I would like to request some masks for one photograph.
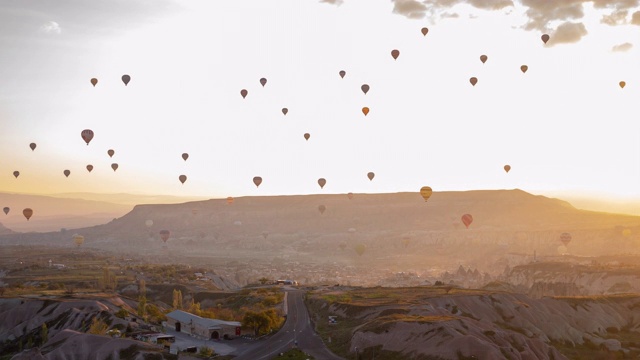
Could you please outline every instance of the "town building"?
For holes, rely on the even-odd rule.
[[[205,318],[180,310],[175,310],[166,315],[167,319],[165,326],[173,329],[178,332],[189,334],[200,338],[211,339],[231,339],[241,335],[241,323],[236,321],[227,321]]]

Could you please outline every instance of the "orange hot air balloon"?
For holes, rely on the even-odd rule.
[[[318,179],[318,183],[321,188],[321,189],[325,186],[326,182],[327,181],[323,178],[319,178],[321,179]]]
[[[262,182],[262,178],[258,176],[257,176],[253,178],[253,183],[257,186],[255,187],[259,187]]]
[[[350,200],[353,199],[354,195],[352,192],[349,192],[347,195]]]
[[[410,242],[410,238],[408,237],[403,237],[402,241],[402,245],[403,244],[405,248],[408,247],[408,246]]]
[[[249,92],[245,89],[242,89],[241,92],[240,91],[242,97],[245,98],[246,98],[246,97],[248,93]]]
[[[305,133],[304,136],[304,137],[307,141],[310,137],[310,134],[309,133]]]
[[[470,78],[470,82],[474,87],[477,84],[478,80],[476,77],[472,77]]]
[[[363,106],[362,111],[365,116],[367,116],[368,112],[369,114],[369,109],[368,107],[364,107]]]
[[[84,242],[84,236],[78,234],[74,234],[72,238],[77,247],[80,247]]]
[[[30,145],[29,145],[31,150],[34,151],[37,145],[35,144],[37,143],[30,143]]]
[[[112,157],[115,153],[113,149],[109,149],[107,152],[107,154],[110,156],[108,157]]]
[[[112,163],[111,165],[111,169],[112,168],[114,172],[118,169],[119,165],[116,163]]]
[[[21,174],[20,173],[19,171],[14,171],[13,174],[15,178],[19,178],[17,177]]]
[[[189,154],[188,153],[184,153],[181,155],[184,161],[185,161],[189,158]]]
[[[98,79],[96,78],[91,78],[91,80],[90,81],[93,86],[94,88],[98,82]]]
[[[361,89],[365,95],[366,95],[370,88],[371,87],[367,84],[363,84],[361,87]]]
[[[423,27],[421,30],[421,34],[422,32],[423,36],[426,36],[427,35],[429,30],[428,29],[427,27]]]
[[[183,185],[187,179],[187,176],[185,175],[180,175],[179,178],[179,180]]]
[[[282,108],[282,113],[285,115],[287,115],[288,111],[288,108]]]
[[[482,55],[481,54],[480,59],[482,63],[486,63],[487,59],[488,59],[487,55]]]
[[[505,172],[509,173],[508,172],[510,171],[511,167],[510,165],[505,165],[504,168]]]
[[[5,214],[6,215],[9,213],[10,209],[9,207],[5,207],[4,206],[3,211]]]
[[[30,208],[25,208],[23,211],[23,213],[24,217],[28,220],[32,217],[33,213],[33,210]]]
[[[366,249],[366,248],[364,244],[360,244],[356,245],[354,249],[355,249],[356,253],[360,256],[362,256]]]
[[[169,239],[171,234],[169,230],[160,230],[159,234],[164,243],[166,243],[168,239]]]
[[[321,214],[321,215],[325,212],[326,208],[325,205],[319,205],[318,209]]]
[[[122,79],[123,83],[124,83],[126,87],[127,86],[131,79],[131,77],[130,76],[125,74],[126,75],[123,75],[121,79]]]
[[[338,72],[340,73],[339,74],[341,78],[345,78],[344,77],[346,74],[347,73],[343,70],[342,70]]]
[[[375,174],[372,172],[369,172],[367,175],[367,176],[370,181],[374,179],[373,178],[375,177]]]
[[[623,88],[626,86],[626,82],[624,81],[620,81],[619,84],[620,87]]]
[[[467,229],[469,226],[473,221],[473,219],[471,215],[469,214],[464,214],[461,219],[464,225],[465,225]]]
[[[522,65],[520,68],[523,73],[526,73],[528,69],[528,66],[526,65]]]
[[[260,80],[260,84],[264,87],[266,85],[267,81],[267,79],[265,78],[261,78]]]
[[[70,175],[70,170],[64,170],[63,172],[66,178],[67,177]]]
[[[93,169],[93,165],[90,164],[86,166],[86,169],[89,171],[87,172],[91,172]]]
[[[432,188],[428,186],[425,186],[420,189],[420,194],[426,202],[430,197],[432,194]]]
[[[545,45],[547,43],[550,38],[551,37],[547,34],[543,34],[541,37],[541,38]]]
[[[572,237],[570,233],[565,232],[560,235],[560,238],[561,242],[564,244],[565,248],[572,239]]]
[[[395,49],[391,51],[391,54],[394,59],[397,59],[400,53],[397,49]]]
[[[232,197],[227,197],[227,204],[229,205],[233,204],[234,200],[234,198]]]
[[[93,139],[94,135],[94,133],[93,131],[89,129],[86,129],[81,132],[81,136],[84,141],[85,141],[88,146],[89,144],[89,142]]]

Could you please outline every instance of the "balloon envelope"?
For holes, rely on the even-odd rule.
[[[360,257],[364,253],[366,248],[364,244],[359,244],[355,246],[355,250],[356,252]]]
[[[253,178],[253,183],[257,186],[255,187],[259,187],[262,182],[262,178],[258,176],[257,176]]]
[[[81,136],[84,141],[85,141],[88,146],[89,144],[89,143],[92,139],[94,137],[94,133],[93,131],[89,129],[86,129],[81,132]]]
[[[484,63],[487,61],[488,57],[485,55],[481,55],[480,58],[481,62]]]
[[[347,195],[349,199],[353,199],[354,195],[352,192],[349,192]]]
[[[131,77],[130,76],[125,74],[125,75],[122,76],[122,80],[125,85],[126,86],[127,86],[131,79]]]
[[[397,59],[400,53],[399,54],[399,50],[395,49],[391,51],[391,54],[394,59]]]
[[[526,65],[522,65],[520,68],[523,73],[526,73],[528,69],[528,66]]]
[[[339,73],[340,77],[343,78],[344,78],[344,77],[346,74],[347,73],[343,70],[342,69]]]
[[[186,161],[188,159],[189,155],[188,153],[184,153],[181,155],[184,161]]]
[[[363,106],[362,111],[365,116],[367,116],[368,112],[369,114],[369,109],[368,107],[364,107]]]
[[[542,41],[546,44],[550,38],[551,37],[547,34],[543,34],[541,37]]]
[[[370,172],[367,174],[367,178],[368,177],[370,181],[374,179],[373,178],[375,177],[375,174],[372,172]]]
[[[428,186],[425,186],[420,189],[420,194],[426,202],[430,197],[432,194],[432,188]]]
[[[242,89],[241,92],[240,91],[242,97],[245,98],[246,98],[246,97],[248,93],[249,92],[245,89]]]
[[[288,112],[288,108],[282,108],[282,112],[285,116]]]
[[[267,81],[267,79],[265,78],[261,78],[260,80],[260,84],[264,87],[266,85]]]
[[[322,214],[324,213],[326,209],[325,205],[320,205],[318,208],[319,212]]]
[[[367,84],[363,84],[361,87],[361,89],[365,95],[366,95],[370,88],[371,87]]]
[[[67,177],[70,175],[70,170],[64,170],[63,172],[66,178]]]
[[[470,78],[470,82],[474,87],[477,84],[478,80],[476,77],[472,77]]]
[[[111,169],[112,168],[114,172],[118,169],[118,164],[116,163],[112,163],[111,165]]]
[[[20,173],[19,171],[14,171],[13,174],[15,178],[19,178],[17,177],[21,174]]]
[[[304,136],[304,137],[307,141],[310,137],[310,134],[309,133],[305,133]]]
[[[154,222],[153,221],[149,219],[150,220],[146,220],[145,222],[145,226],[148,228],[150,228],[153,224]]]
[[[423,27],[421,30],[421,33],[424,35],[422,36],[426,36],[428,32],[429,31],[427,27]]]
[[[84,236],[78,234],[74,234],[72,238],[74,242],[78,247],[83,244],[84,240]]]
[[[98,82],[98,79],[96,78],[92,78],[90,81],[93,86],[95,87]]]
[[[32,151],[35,150],[36,146],[37,146],[36,143],[30,143],[30,145],[29,145]]]
[[[6,215],[9,213],[10,209],[9,207],[5,207],[4,206],[3,211],[5,214]]]
[[[570,241],[571,241],[572,237],[570,233],[565,232],[560,235],[560,239],[564,246],[567,246]]]
[[[325,186],[326,182],[327,181],[323,178],[319,178],[321,179],[318,179],[318,183],[321,188],[323,188]]]
[[[469,226],[473,221],[472,215],[468,214],[464,214],[461,219],[464,225],[465,225],[467,229]]]
[[[169,239],[170,235],[171,234],[169,230],[160,230],[159,234],[164,243]]]
[[[107,152],[107,154],[110,156],[108,157],[112,157],[114,155],[115,151],[113,149],[109,149]]]
[[[626,82],[624,81],[620,81],[619,84],[620,87],[623,88],[626,86]]]
[[[91,172],[93,169],[93,165],[90,164],[86,166],[86,169],[89,171],[87,172]]]
[[[234,198],[232,197],[227,197],[227,204],[230,205],[234,202]]]
[[[505,165],[504,168],[505,172],[509,173],[508,172],[510,171],[511,167],[510,165]]]
[[[179,178],[179,180],[183,185],[187,179],[187,176],[185,175],[180,175]]]
[[[32,217],[33,213],[33,210],[30,208],[25,208],[23,211],[23,213],[24,217],[28,220]]]

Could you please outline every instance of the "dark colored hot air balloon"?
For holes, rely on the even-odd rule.
[[[522,65],[520,68],[523,73],[526,73],[528,69],[528,66],[526,65]]]
[[[488,57],[485,55],[481,55],[480,58],[481,62],[484,63],[487,61]]]
[[[258,176],[257,176],[253,178],[253,183],[257,186],[255,187],[259,187],[262,182],[262,178]]]
[[[510,171],[511,167],[510,165],[505,165],[504,168],[505,172],[509,173],[508,172]]]
[[[325,205],[319,205],[318,209],[321,214],[321,215],[325,212],[326,208]]]
[[[267,79],[265,78],[261,78],[260,80],[260,84],[264,87],[266,85],[267,81]]]
[[[29,145],[31,150],[34,151],[37,145],[35,144],[37,143],[30,143],[30,145]]]
[[[23,213],[24,217],[28,220],[32,217],[33,213],[33,210],[30,208],[25,208],[23,211]]]
[[[374,179],[373,178],[375,177],[375,174],[372,172],[369,172],[367,175],[367,176],[370,181]]]
[[[461,219],[464,225],[465,225],[467,229],[469,226],[473,221],[473,219],[471,215],[469,214],[464,214]]]
[[[131,77],[130,76],[125,74],[125,75],[122,76],[122,80],[125,85],[126,86],[127,86],[131,79]]]
[[[67,177],[70,175],[70,170],[64,170],[63,172],[66,178]]]
[[[118,164],[116,163],[112,163],[111,165],[111,169],[112,168],[114,172],[118,169]]]
[[[422,36],[426,36],[428,32],[429,31],[427,27],[423,27],[421,30],[421,33],[424,35]]]
[[[84,141],[85,141],[88,146],[89,144],[89,143],[92,139],[94,137],[94,133],[93,131],[89,129],[86,129],[81,132],[81,136]]]
[[[391,51],[391,54],[394,59],[397,59],[400,53],[399,54],[399,50],[395,49]]]
[[[619,84],[620,87],[623,88],[626,86],[626,82],[624,81],[620,81]]]
[[[93,169],[93,165],[90,164],[86,166],[86,169],[89,171],[87,172],[91,172]]]
[[[288,109],[286,108],[282,108],[282,112],[285,116],[288,112]]]
[[[9,213],[10,209],[9,207],[5,207],[4,206],[3,211],[5,214],[6,215]]]
[[[323,178],[319,178],[321,179],[318,179],[318,183],[321,188],[321,189],[325,186],[326,182],[327,181]]]
[[[346,74],[347,73],[343,70],[342,70],[338,72],[340,73],[339,74],[341,78],[345,78],[344,77]]]
[[[90,81],[93,86],[95,87],[98,82],[98,79],[96,78],[92,78]]]
[[[304,137],[307,141],[310,137],[310,134],[309,133],[305,133],[304,136]]]
[[[171,234],[169,230],[160,230],[159,234],[164,243],[166,243],[168,239],[169,239]]]
[[[560,238],[561,242],[564,244],[565,248],[572,239],[572,237],[570,233],[565,232],[560,235]]]
[[[248,93],[249,92],[245,89],[242,89],[241,92],[240,91],[242,97],[245,98],[246,98],[246,97]]]
[[[187,176],[185,175],[180,175],[179,178],[179,180],[183,185],[187,179]]]
[[[19,178],[17,177],[21,174],[20,173],[19,171],[14,171],[13,174],[15,178]]]
[[[267,231],[263,231],[262,234],[263,238],[266,240],[269,234]]]
[[[347,195],[349,199],[352,199],[354,196],[355,195],[351,192],[350,191]]]
[[[471,77],[470,80],[470,82],[474,87],[478,81],[479,80],[475,77]]]
[[[369,109],[368,107],[364,107],[363,106],[362,111],[365,116],[367,116],[368,112],[369,114]]]
[[[426,202],[430,197],[432,194],[432,188],[428,186],[425,186],[420,189],[420,194]]]
[[[107,154],[110,156],[108,157],[112,157],[115,153],[116,152],[112,149],[109,149],[107,152]]]
[[[189,158],[189,154],[188,153],[184,153],[181,155],[184,161],[185,161]]]
[[[363,84],[361,87],[361,89],[365,95],[366,95],[370,88],[371,87],[367,84]]]
[[[542,41],[546,44],[550,38],[551,37],[547,34],[543,34],[541,37]]]

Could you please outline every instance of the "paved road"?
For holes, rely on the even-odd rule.
[[[333,354],[324,344],[321,339],[313,330],[303,298],[304,292],[299,290],[290,290],[286,292],[287,318],[285,323],[279,331],[273,335],[256,341],[250,346],[244,347],[231,354],[238,356],[233,360],[266,360],[275,357],[278,353],[286,351],[297,345],[298,348],[320,360],[345,360]]]

